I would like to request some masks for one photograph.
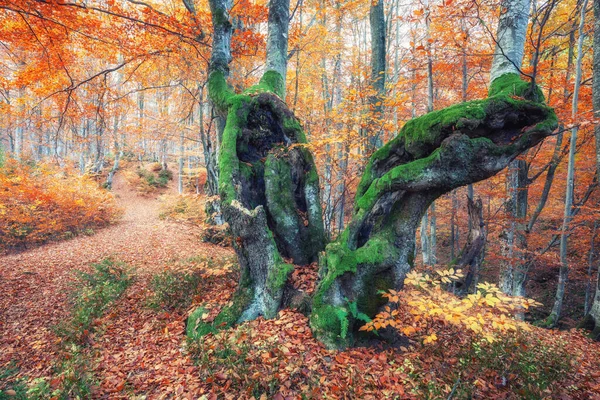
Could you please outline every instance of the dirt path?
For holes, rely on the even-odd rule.
[[[22,376],[35,377],[47,377],[51,375],[57,352],[57,339],[51,328],[67,315],[66,298],[74,269],[84,269],[90,264],[111,257],[125,262],[135,270],[136,280],[120,301],[102,321],[102,331],[94,340],[91,347],[96,361],[94,366],[100,389],[96,397],[111,398],[130,398],[136,393],[146,393],[148,398],[179,397],[193,389],[194,368],[186,358],[181,356],[181,347],[184,324],[182,315],[158,315],[144,306],[148,279],[151,275],[169,268],[180,260],[199,255],[219,258],[231,255],[230,250],[202,243],[199,239],[199,228],[162,221],[158,218],[159,201],[155,198],[143,198],[128,188],[124,180],[118,175],[115,180],[114,190],[118,203],[125,211],[122,220],[113,226],[100,230],[91,236],[80,236],[71,240],[49,244],[20,253],[0,257],[0,368],[16,362]]]

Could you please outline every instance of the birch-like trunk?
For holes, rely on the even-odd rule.
[[[570,145],[569,150],[569,158],[567,170],[567,185],[565,199],[565,208],[561,231],[560,244],[560,267],[558,281],[554,303],[550,314],[545,323],[546,326],[552,327],[556,326],[560,318],[564,299],[569,270],[568,257],[567,253],[568,249],[568,239],[570,226],[572,218],[572,210],[574,194],[575,157],[578,132],[578,126],[575,124],[571,131]],[[572,119],[576,120],[578,109],[579,94],[581,83],[582,71],[584,31],[585,17],[588,0],[584,0],[582,6],[580,14],[580,22],[578,31],[579,37],[578,41],[575,80],[572,105]]]
[[[594,14],[594,29],[593,46],[594,50],[593,63],[593,74],[592,97],[594,114],[595,118],[600,118],[600,1],[594,0],[593,8]],[[590,310],[586,318],[590,323],[592,330],[592,335],[596,340],[600,340],[600,268],[598,268],[598,273],[596,277],[595,285],[593,291],[595,292]],[[596,174],[600,179],[600,124],[596,124],[594,132],[595,136],[596,150]]]
[[[531,0],[502,0],[501,5],[501,13],[498,26],[496,38],[496,47],[492,64],[490,81],[493,81],[503,75],[511,73],[520,74],[524,53],[524,47],[529,18],[529,13],[531,4]]]

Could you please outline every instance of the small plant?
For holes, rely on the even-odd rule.
[[[202,277],[199,271],[188,273],[180,272],[167,271],[153,276],[150,285],[152,292],[147,304],[154,309],[162,309],[169,310],[184,309],[190,306],[194,297],[199,293]]]
[[[485,341],[475,341],[470,348],[459,357],[463,376],[469,377],[463,380],[460,390],[463,398],[471,398],[478,389],[479,383],[483,380],[491,381],[496,387],[518,395],[522,399],[529,399],[533,400],[543,398],[547,395],[547,390],[557,382],[565,378],[572,369],[571,363],[573,358],[564,343],[558,342],[554,343],[544,342],[532,335],[521,332],[516,335],[505,335],[492,343]]]
[[[160,197],[161,204],[158,218],[191,223],[198,225],[204,225],[204,221],[206,217],[204,210],[204,200],[200,196],[194,195],[164,195]]]
[[[513,314],[520,312],[540,304],[530,299],[515,298],[504,295],[497,286],[487,283],[478,283],[476,293],[460,298],[443,289],[443,285],[452,283],[462,277],[462,271],[451,268],[446,270],[439,270],[433,275],[425,274],[413,271],[408,274],[405,280],[406,290],[399,292],[391,290],[382,294],[392,303],[359,330],[376,331],[389,326],[410,337],[415,336],[419,337],[425,345],[435,343],[438,339],[437,326],[449,325],[464,329],[492,343],[498,334],[515,332],[519,329],[530,330],[529,325],[512,318]]]
[[[150,171],[139,165],[135,171],[126,171],[125,176],[128,182],[137,189],[138,192],[146,195],[156,191],[158,189],[164,188],[168,185],[168,181],[172,179],[172,171],[165,169],[156,169],[156,165],[160,166],[160,164],[153,164],[150,168]]]
[[[119,297],[132,282],[124,264],[110,259],[106,259],[99,263],[93,265],[92,272],[77,271],[78,279],[70,296],[72,307],[70,318],[57,326],[55,330],[65,343],[73,343],[82,344],[90,333],[93,321],[102,315],[109,305]]]
[[[27,392],[30,398],[82,399],[91,397],[93,387],[95,383],[85,350],[89,335],[94,331],[94,321],[102,315],[107,308],[117,300],[131,283],[132,279],[125,264],[110,259],[106,259],[101,262],[93,265],[91,272],[77,271],[78,280],[69,296],[72,307],[69,318],[54,328],[61,341],[64,355],[62,363],[56,366],[54,381],[58,382],[58,388],[54,389],[49,396],[50,387],[44,379],[40,380]]]
[[[28,399],[27,394],[27,387],[24,379],[15,378],[19,370],[14,366],[10,366],[6,368],[0,369],[0,400],[23,400]]]
[[[271,342],[254,342],[248,340],[250,333],[247,329],[240,329],[233,332],[221,332],[209,337],[205,337],[190,343],[189,349],[201,371],[201,379],[207,382],[222,381],[230,381],[231,387],[238,391],[247,393],[258,398],[265,394],[271,399],[278,392],[281,384],[277,378],[275,371],[266,375],[253,372],[251,365],[247,360],[260,355],[278,355],[277,346]]]

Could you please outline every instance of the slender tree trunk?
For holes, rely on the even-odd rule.
[[[180,133],[179,153],[178,164],[178,193],[183,195],[183,182],[184,168],[185,146],[185,136],[183,128]]]
[[[288,47],[289,13],[289,0],[270,0],[268,21],[269,27],[267,39],[267,50],[266,69],[277,72],[283,80],[282,99],[285,99],[285,86],[287,73]]]
[[[528,23],[531,0],[502,0],[501,5],[501,13],[496,38],[497,43],[491,70],[491,82],[503,75],[511,73],[516,74],[520,74],[524,53],[524,47]]]
[[[386,54],[386,32],[385,25],[384,4],[384,0],[376,0],[371,3],[369,16],[371,32],[371,84],[373,93],[370,99],[370,109],[372,117],[370,123],[369,133],[369,137],[368,141],[369,145],[368,154],[379,148],[383,144],[382,131],[380,127],[383,116],[383,102],[385,94]]]
[[[569,229],[572,218],[572,211],[574,192],[575,156],[577,141],[578,127],[576,124],[571,131],[569,154],[569,158],[567,170],[567,186],[565,200],[565,208],[560,241],[560,266],[558,282],[555,299],[552,310],[546,322],[547,326],[552,327],[556,326],[561,316],[562,308],[568,277],[569,268],[568,261],[568,243]],[[583,54],[583,42],[585,34],[584,30],[585,16],[588,0],[584,0],[581,10],[579,30],[578,29],[579,37],[577,51],[577,55],[575,81],[572,106],[572,117],[574,121],[577,117],[579,93],[581,82]]]
[[[105,185],[107,189],[112,189],[113,180],[115,175],[119,168],[120,159],[122,155],[122,150],[118,140],[118,135],[119,121],[120,117],[117,113],[114,118],[113,132],[114,138],[114,157],[115,157],[113,165],[107,176],[106,184]]]
[[[594,16],[594,28],[593,47],[594,51],[593,62],[593,76],[592,97],[594,114],[595,118],[600,118],[600,0],[594,0],[593,6]],[[595,292],[592,304],[589,312],[584,320],[592,330],[592,337],[597,340],[600,340],[600,267],[598,270],[594,290]],[[600,180],[600,124],[596,124],[594,129],[596,148],[596,174]]]
[[[424,265],[430,265],[432,264],[430,256],[431,252],[430,251],[429,235],[428,231],[429,225],[429,213],[430,212],[426,211],[423,216],[421,220],[420,227],[420,234],[421,244],[422,260]]]
[[[456,263],[456,267],[467,271],[464,281],[459,290],[463,294],[469,293],[470,289],[477,280],[481,264],[483,260],[483,250],[486,242],[487,234],[483,217],[483,206],[480,198],[475,201],[467,196],[467,207],[470,221],[472,221],[472,227],[467,236],[467,240]]]
[[[503,261],[500,272],[499,286],[503,293],[513,296],[525,296],[526,264],[526,239],[524,225],[524,221],[527,215],[527,202],[528,194],[527,190],[528,178],[528,170],[526,160],[519,159],[512,162],[508,170],[507,192],[509,199],[506,205],[509,222],[509,227],[504,233],[504,253],[505,261]]]
[[[584,317],[589,313],[591,305],[591,301],[595,293],[592,293],[592,277],[594,265],[596,259],[595,242],[597,229],[598,225],[598,221],[595,221],[593,226],[592,235],[590,241],[590,249],[588,257],[588,269],[586,279],[585,297],[584,304]]]

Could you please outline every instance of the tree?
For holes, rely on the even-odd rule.
[[[561,315],[567,279],[568,279],[569,266],[567,256],[567,252],[569,229],[573,216],[574,190],[575,154],[578,132],[578,126],[574,125],[571,132],[567,178],[567,187],[564,207],[564,214],[560,239],[560,266],[558,283],[553,307],[551,312],[547,319],[546,324],[551,327],[556,326]],[[579,29],[578,52],[576,66],[576,73],[572,104],[572,116],[574,120],[577,115],[582,72],[583,48],[584,31],[585,17],[588,0],[584,0],[581,9]]]
[[[594,27],[593,46],[594,51],[593,66],[593,107],[595,119],[600,115],[600,0],[594,0],[593,7],[595,23]],[[592,305],[589,312],[584,318],[583,325],[592,329],[592,337],[596,340],[600,340],[600,269],[598,269],[598,273],[596,277],[595,293]],[[596,124],[594,132],[595,133],[596,153],[596,173],[600,178],[600,125]]]
[[[285,284],[294,266],[320,260],[320,280],[312,301],[310,322],[315,334],[329,347],[343,347],[352,343],[359,319],[374,315],[382,302],[377,290],[402,287],[405,276],[413,267],[416,230],[423,215],[434,200],[455,188],[489,178],[504,168],[522,152],[534,146],[553,132],[558,121],[552,109],[539,101],[542,97],[537,90],[532,93],[530,84],[521,80],[513,63],[495,67],[488,99],[466,102],[433,112],[407,122],[398,135],[370,157],[357,191],[352,219],[344,231],[319,255],[325,244],[319,199],[318,178],[302,127],[283,100],[283,78],[277,70],[266,70],[259,84],[237,95],[228,86],[225,78],[231,54],[222,51],[231,34],[227,2],[222,0],[211,0],[214,34],[208,92],[216,106],[228,114],[219,160],[221,196],[225,218],[230,224],[241,269],[239,288],[232,302],[213,323],[213,328],[262,316],[273,318],[280,308],[305,298]],[[284,52],[283,42],[269,42],[267,54]],[[203,324],[195,313],[188,325],[199,327]],[[269,6],[271,13],[282,0],[271,0]],[[269,31],[280,28],[269,18]],[[514,7],[514,1],[504,5]]]

